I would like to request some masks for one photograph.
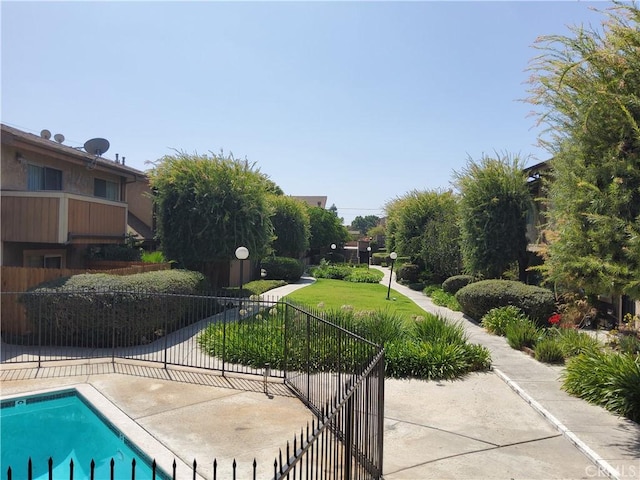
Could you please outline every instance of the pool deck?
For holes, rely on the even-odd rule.
[[[640,479],[640,426],[564,393],[559,386],[562,367],[548,366],[508,347],[504,339],[490,335],[460,314],[433,305],[427,297],[392,282],[392,287],[411,298],[424,309],[464,323],[471,341],[487,346],[492,352],[494,368],[491,372],[470,375],[459,381],[441,382],[386,379],[385,384],[385,419],[384,476],[385,480],[408,479],[581,479],[604,478]],[[231,478],[231,464],[235,458],[239,467],[237,479],[251,478],[250,467],[255,457],[259,469],[257,478],[272,478],[275,455],[314,417],[281,383],[270,383],[266,395],[263,382],[251,377],[223,377],[218,374],[177,368],[165,370],[153,365],[86,361],[82,364],[59,364],[38,369],[10,369],[4,364],[0,370],[2,396],[81,384],[97,390],[111,403],[169,450],[184,465],[198,459],[198,473],[205,479],[213,478],[212,458],[218,459],[218,478]],[[308,279],[300,285],[290,285],[274,292],[281,296],[308,283]],[[385,268],[385,285],[390,280]],[[179,473],[178,478],[192,478]]]

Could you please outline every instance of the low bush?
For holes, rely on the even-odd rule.
[[[523,319],[525,320],[513,321],[507,324],[505,328],[505,334],[508,342],[511,347],[517,350],[522,350],[526,347],[531,348],[535,346],[536,342],[541,335],[539,328],[531,321],[527,319]]]
[[[438,289],[433,290],[429,296],[435,305],[443,306],[448,308],[454,311],[460,311],[461,307],[454,295],[446,292],[440,288],[436,288]]]
[[[352,268],[352,270],[343,280],[356,283],[378,283],[383,279],[384,273],[376,269],[356,268]]]
[[[304,265],[300,261],[293,258],[285,257],[269,257],[261,260],[261,267],[266,273],[265,279],[270,280],[283,280],[289,282],[296,282],[300,279],[304,272]]]
[[[464,313],[475,319],[480,319],[493,308],[513,305],[521,309],[528,318],[540,325],[544,325],[555,309],[555,301],[553,293],[548,289],[524,284],[520,282],[508,280],[484,280],[469,284],[458,291],[455,295]]]
[[[523,321],[527,319],[523,312],[519,308],[512,305],[509,306],[494,308],[482,317],[481,322],[482,326],[490,333],[501,336],[506,336],[506,326],[515,321]]]
[[[618,345],[620,352],[627,354],[640,354],[640,339],[635,335],[628,335],[624,334],[619,337]]]
[[[375,265],[386,265],[386,264],[388,257],[388,253],[384,252],[376,252],[371,255],[372,264]]]
[[[288,284],[283,280],[256,280],[250,282],[243,285],[243,296],[260,295],[271,290]]]
[[[398,268],[396,272],[396,278],[399,283],[403,284],[407,284],[418,283],[420,279],[421,269],[418,265],[410,263],[405,263]]]
[[[569,328],[562,328],[558,330],[557,336],[564,358],[566,359],[585,353],[592,353],[601,349],[600,345],[598,341],[587,333],[581,332],[575,329]]]
[[[138,345],[148,343],[174,330],[217,312],[222,307],[211,298],[190,296],[205,292],[208,286],[204,276],[200,273],[181,270],[166,270],[123,276],[100,274],[85,274],[62,278],[40,284],[21,296],[20,300],[26,307],[27,318],[33,327],[47,342],[58,345],[90,347],[104,347]]]
[[[577,396],[597,405],[602,406],[618,415],[624,416],[636,422],[640,422],[640,355],[626,354],[620,354],[613,352],[594,351],[589,353],[579,355],[568,361],[563,380],[563,388],[569,393]]]
[[[474,277],[470,275],[456,275],[446,279],[442,284],[442,289],[446,292],[453,295],[458,292],[457,291],[466,286],[474,281]]]
[[[555,336],[547,336],[536,342],[534,352],[534,357],[539,361],[547,363],[563,363],[565,358],[563,352],[559,339]]]
[[[375,311],[355,311],[349,308],[324,311],[324,318],[358,335],[385,346],[386,376],[403,378],[448,379],[459,377],[471,371],[485,370],[490,367],[490,353],[486,348],[468,343],[461,325],[448,323],[441,318],[428,314],[411,323],[391,309]],[[201,347],[211,355],[221,355],[223,342],[226,346],[226,358],[230,361],[262,368],[267,361],[272,367],[282,368],[284,360],[284,339],[282,329],[284,309],[269,309],[241,322],[211,324],[198,338]],[[338,371],[363,360],[364,349],[344,349],[344,342],[306,342],[307,334],[304,329],[291,329],[288,344],[288,368],[306,368],[306,346],[312,347],[309,353],[311,359],[310,368],[318,371],[330,369]],[[311,322],[311,338],[322,338],[321,328],[327,328],[320,322]]]
[[[141,253],[141,261],[145,263],[164,263],[167,261],[162,251],[146,252],[147,251]]]
[[[366,265],[360,266],[345,264],[334,264],[322,261],[320,265],[310,268],[310,274],[316,278],[323,278],[341,280],[358,283],[379,283],[382,279],[384,275],[380,270],[366,268]]]

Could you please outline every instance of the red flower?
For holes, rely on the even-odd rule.
[[[556,325],[560,323],[561,319],[561,314],[556,313],[552,315],[548,320],[551,325]]]

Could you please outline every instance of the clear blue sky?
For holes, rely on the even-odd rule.
[[[463,169],[468,157],[476,159],[496,151],[531,156],[530,165],[549,156],[535,144],[540,131],[529,114],[531,106],[518,100],[526,98],[527,63],[537,54],[531,45],[539,35],[568,34],[568,24],[599,24],[603,16],[588,7],[608,8],[606,2],[452,2],[21,2],[1,1],[2,122],[33,133],[46,129],[66,136],[65,144],[75,147],[94,137],[106,137],[112,145],[105,157],[126,156],[127,165],[146,170],[151,162],[178,149],[188,152],[231,151],[236,157],[248,159],[290,195],[326,195],[348,224],[356,215],[383,215],[383,204],[412,190],[449,189],[453,170]]]

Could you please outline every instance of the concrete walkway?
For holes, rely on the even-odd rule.
[[[391,283],[392,289],[410,298],[425,311],[437,314],[463,325],[468,334],[470,342],[484,345],[491,351],[493,367],[492,373],[470,376],[459,382],[431,382],[409,381],[398,387],[395,381],[387,381],[387,402],[385,412],[388,428],[390,419],[396,417],[401,430],[418,424],[430,431],[429,445],[437,444],[440,455],[430,451],[425,464],[420,464],[417,451],[390,427],[385,432],[385,449],[398,451],[397,455],[385,455],[385,478],[603,478],[640,479],[640,425],[567,394],[561,390],[562,367],[540,363],[528,355],[510,348],[504,338],[489,334],[476,323],[461,313],[434,305],[428,297],[395,282],[395,277]],[[458,441],[439,442],[438,437],[444,433],[459,436]],[[389,285],[389,269],[380,269],[386,274],[381,283]],[[403,452],[407,461],[397,461]],[[446,450],[450,447],[456,447],[452,453]]]
[[[412,299],[423,309],[463,323],[471,342],[483,344],[491,350],[494,368],[491,372],[470,375],[459,381],[431,382],[416,380],[386,380],[384,473],[387,480],[406,479],[530,479],[534,480],[607,478],[640,479],[640,426],[566,394],[560,388],[561,367],[548,366],[510,348],[503,338],[490,335],[463,315],[432,304],[428,297],[393,282],[392,288]],[[226,378],[197,371],[162,369],[143,365],[101,364],[88,361],[83,364],[62,364],[40,369],[0,369],[2,397],[30,392],[40,389],[81,384],[97,391],[156,441],[173,453],[184,468],[196,458],[200,463],[198,471],[202,478],[213,479],[212,459],[218,459],[218,478],[231,478],[230,466],[234,458],[242,468],[237,478],[250,478],[247,467],[256,457],[259,468],[258,478],[269,478],[275,455],[313,416],[281,383],[269,386],[269,395],[264,395],[262,383],[251,379]],[[314,281],[307,278],[295,285],[289,285],[268,292],[268,298],[279,298]],[[389,285],[389,269],[383,269],[385,276],[381,283]]]

